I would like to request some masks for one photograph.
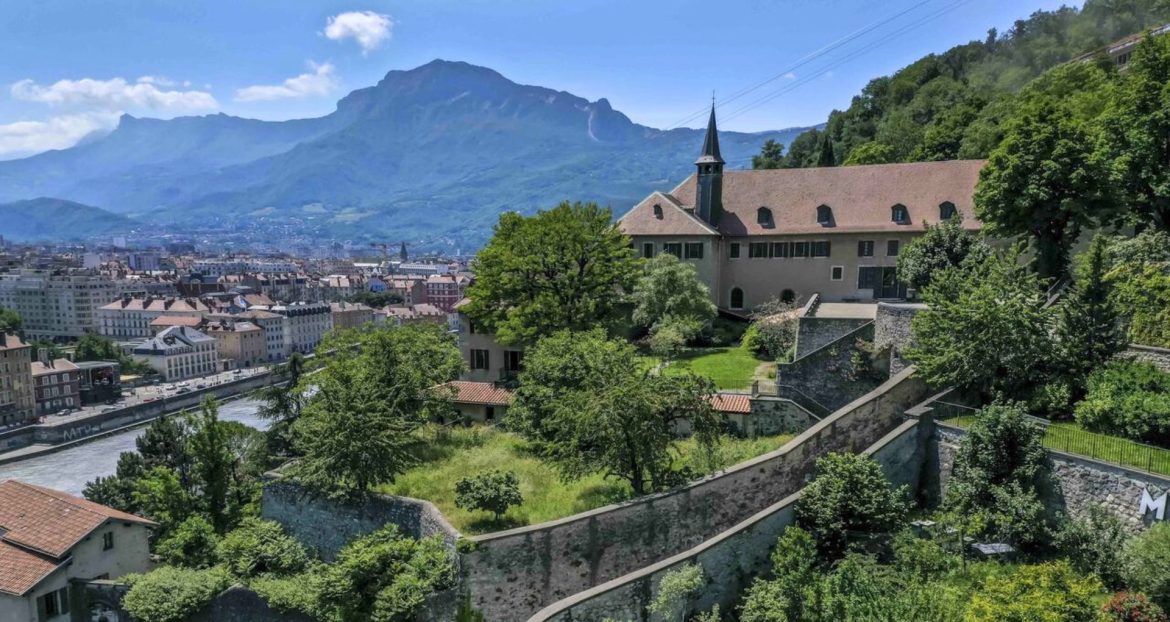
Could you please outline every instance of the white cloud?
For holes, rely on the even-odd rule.
[[[29,79],[19,81],[11,86],[11,95],[17,99],[60,106],[110,111],[138,108],[160,111],[189,112],[216,110],[219,104],[210,93],[196,90],[164,90],[167,85],[160,78],[144,76],[133,82],[120,78],[101,80],[86,78],[75,80],[61,80],[47,86],[42,86]]]
[[[795,73],[793,72],[789,72],[783,75],[783,77],[788,80],[793,80],[797,77]]]
[[[72,146],[87,135],[98,130],[109,129],[116,125],[119,115],[115,112],[97,112],[53,117],[46,121],[20,121],[0,126],[0,159],[8,159],[26,156],[52,149],[64,149]]]
[[[335,87],[337,82],[334,73],[334,66],[329,63],[318,64],[310,61],[309,65],[310,71],[285,80],[280,85],[256,85],[238,89],[236,93],[235,99],[242,102],[263,101],[325,95],[331,92]]]
[[[376,13],[372,11],[355,12],[342,13],[328,18],[324,33],[327,38],[338,41],[348,38],[355,39],[365,54],[379,47],[382,43],[390,38],[394,23],[389,15]]]

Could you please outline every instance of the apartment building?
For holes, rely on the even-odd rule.
[[[167,329],[135,346],[131,352],[133,357],[149,365],[166,381],[171,381],[212,374],[218,370],[216,340],[198,330],[184,326],[174,326]]]
[[[374,314],[373,309],[366,305],[358,303],[334,302],[330,304],[332,319],[332,325],[335,330],[342,330],[356,328],[374,321]]]
[[[267,359],[267,350],[264,330],[259,326],[248,321],[238,320],[234,319],[221,319],[207,322],[202,328],[202,332],[215,339],[218,356],[226,368],[248,368],[263,364]]]
[[[323,336],[332,329],[332,309],[329,303],[319,302],[298,302],[294,303],[275,305],[268,311],[285,317],[287,321],[284,327],[285,331],[285,343],[289,354],[296,352],[301,353],[309,353],[319,344]]]
[[[161,317],[202,319],[210,310],[206,304],[194,298],[132,298],[127,296],[98,308],[98,314],[101,334],[119,340],[151,337],[155,331],[151,324]]]
[[[290,351],[289,345],[286,341],[288,318],[282,315],[259,309],[253,309],[234,314],[211,314],[207,318],[214,321],[229,320],[250,322],[262,329],[266,353],[265,357],[267,362],[275,362],[280,361],[287,357]]]
[[[33,417],[35,413],[35,398],[32,375],[32,348],[15,334],[0,332],[0,426],[21,422]]]
[[[470,280],[463,276],[446,274],[444,275],[432,275],[427,277],[425,282],[426,302],[445,311],[451,311],[454,305],[463,298],[464,292]]]
[[[34,398],[38,415],[52,414],[66,409],[73,409],[81,406],[80,392],[81,374],[78,366],[65,358],[51,359],[43,349],[39,354],[39,359],[31,363],[31,373],[34,389]]]
[[[121,293],[120,285],[111,278],[91,272],[76,272],[24,269],[11,274],[0,275],[0,306],[13,310],[22,317],[24,335],[30,339],[43,339],[60,340],[77,338],[88,332],[98,332],[100,325],[96,310],[119,297]]]

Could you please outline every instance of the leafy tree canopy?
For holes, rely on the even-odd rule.
[[[982,238],[964,229],[956,213],[956,217],[935,225],[928,224],[924,234],[913,239],[899,254],[897,261],[897,273],[900,279],[909,286],[921,290],[929,285],[934,275],[945,269],[962,266],[966,260],[976,265],[982,262],[991,254],[990,248]]]
[[[869,550],[888,541],[899,528],[908,510],[905,490],[896,490],[889,483],[879,464],[867,456],[856,454],[832,453],[817,460],[815,478],[804,490],[796,509],[796,524],[811,535],[823,560],[840,560],[850,549],[859,548]]]
[[[708,327],[718,311],[711,300],[708,287],[698,276],[693,264],[681,261],[672,254],[663,253],[645,262],[645,271],[635,283],[631,298],[634,305],[633,321],[644,328],[652,328],[668,318],[691,322],[702,327]]]

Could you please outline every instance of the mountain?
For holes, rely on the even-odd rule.
[[[115,214],[99,208],[65,200],[41,197],[33,199],[0,204],[0,235],[9,240],[29,241],[77,238],[128,232],[143,225],[124,216]]]
[[[423,247],[475,247],[485,241],[502,210],[529,212],[566,200],[596,201],[622,213],[651,190],[671,186],[690,173],[703,138],[701,129],[660,130],[636,124],[603,99],[593,102],[566,92],[517,84],[493,70],[464,63],[437,60],[409,71],[391,71],[376,85],[354,91],[339,101],[335,112],[320,118],[266,123],[221,115],[182,118],[166,121],[125,117],[113,132],[78,147],[0,163],[0,200],[46,195],[86,202],[165,226],[253,229],[361,240],[408,239]],[[743,166],[769,137],[786,143],[806,128],[758,133],[721,132],[720,142],[730,167]]]

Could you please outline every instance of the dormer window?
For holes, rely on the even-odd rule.
[[[757,223],[763,227],[770,228],[774,226],[774,221],[771,209],[763,206],[760,206],[757,211]]]
[[[833,222],[832,211],[828,205],[823,204],[817,207],[817,223],[823,226],[831,226]]]
[[[663,219],[663,213],[662,206],[657,203],[653,205],[653,211],[655,218],[659,219]]]
[[[898,224],[908,224],[910,221],[908,210],[903,204],[897,204],[891,207],[891,220]]]
[[[955,205],[949,201],[945,201],[939,205],[939,216],[941,221],[946,221],[956,216],[957,212]]]

